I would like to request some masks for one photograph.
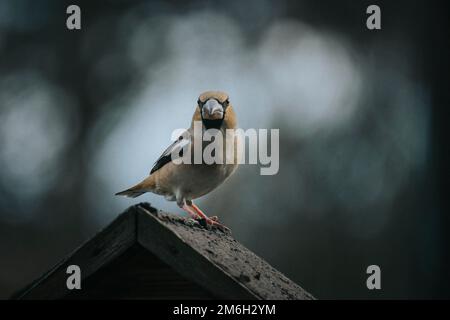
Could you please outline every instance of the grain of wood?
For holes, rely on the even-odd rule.
[[[38,279],[12,297],[14,299],[61,299],[68,298],[77,299],[100,298],[132,299],[185,298],[256,299],[294,300],[315,299],[309,293],[275,269],[262,259],[238,242],[229,234],[216,229],[212,229],[202,222],[159,211],[145,202],[129,208],[107,227]],[[82,283],[86,283],[86,291],[72,292],[66,288],[66,268],[72,264],[80,266],[82,273]],[[110,278],[117,283],[109,282]]]

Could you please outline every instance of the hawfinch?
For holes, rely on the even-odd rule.
[[[137,185],[116,194],[134,198],[148,192],[164,196],[168,201],[176,201],[178,206],[184,210],[193,218],[204,221],[209,225],[224,230],[230,230],[219,223],[217,217],[208,217],[191,201],[207,194],[224,182],[237,169],[239,146],[240,142],[239,136],[235,134],[235,130],[224,130],[229,129],[236,129],[237,119],[227,94],[219,91],[206,91],[199,96],[190,128],[163,152],[152,168],[149,176]],[[214,128],[216,133],[222,133],[223,141],[223,148],[217,148],[216,152],[222,152],[222,159],[221,163],[206,164],[203,159],[199,165],[190,160],[190,164],[185,163],[175,164],[172,158],[181,148],[190,148],[192,161],[194,159],[195,145],[194,140],[202,143],[201,152],[210,142],[204,142],[201,136],[198,140],[194,135],[200,133],[193,128],[195,122],[202,127],[201,131],[202,137],[206,130]],[[233,151],[229,153],[225,150],[227,146],[233,147]],[[231,143],[225,143],[225,140],[230,138],[231,131]],[[219,156],[215,153],[214,157]]]

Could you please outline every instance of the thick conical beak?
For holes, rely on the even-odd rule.
[[[209,99],[203,106],[202,111],[202,115],[203,119],[213,120],[222,119],[224,111],[222,106],[217,100],[213,99]]]

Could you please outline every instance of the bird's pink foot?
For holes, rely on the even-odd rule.
[[[190,217],[195,220],[198,220],[199,218],[199,217],[195,211],[194,212],[193,208],[187,205],[183,205],[182,208],[185,212],[187,212]]]
[[[212,218],[209,218],[205,221],[212,227],[214,227],[224,232],[231,232],[231,230],[229,228],[222,224],[216,221],[211,219]]]
[[[200,218],[205,220],[206,223],[212,227],[214,227],[224,232],[231,232],[231,230],[229,228],[222,224],[218,222],[219,220],[217,216],[207,217],[206,214],[204,214],[202,210],[200,210],[192,201],[191,203],[191,207],[197,214]]]

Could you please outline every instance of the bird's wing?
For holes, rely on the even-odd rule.
[[[161,168],[172,160],[172,153],[173,153],[180,156],[181,158],[183,155],[183,149],[186,145],[186,144],[190,143],[190,140],[186,139],[184,136],[186,132],[185,132],[165,150],[162,154],[157,160],[153,166],[151,170],[150,175]]]

